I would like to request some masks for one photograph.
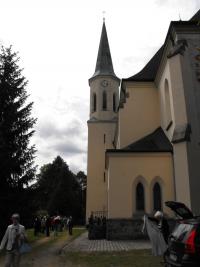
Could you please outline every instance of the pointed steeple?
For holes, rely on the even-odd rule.
[[[102,29],[101,36],[98,53],[96,64],[95,72],[91,79],[90,80],[97,76],[103,75],[112,76],[118,79],[114,72],[112,60],[107,34],[105,23],[105,21],[104,19]]]

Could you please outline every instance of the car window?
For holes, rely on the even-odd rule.
[[[181,208],[177,208],[176,210],[178,214],[181,214],[179,215],[183,218],[192,218],[192,216],[188,210],[186,208],[180,207]]]
[[[187,233],[191,232],[191,230],[192,230],[194,226],[189,224],[178,224],[175,228],[173,232],[172,231],[172,235],[176,240],[181,241],[183,240]]]

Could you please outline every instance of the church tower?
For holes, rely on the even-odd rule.
[[[92,212],[99,215],[107,213],[107,196],[108,186],[105,167],[105,153],[106,149],[113,148],[114,135],[117,121],[117,111],[119,100],[119,89],[120,79],[115,75],[113,67],[107,34],[105,23],[105,20],[103,24],[99,47],[95,71],[94,75],[89,79],[90,93],[90,117],[88,121],[88,159],[87,182],[87,201],[86,220]]]

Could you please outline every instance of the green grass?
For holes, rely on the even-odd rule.
[[[85,228],[79,229],[75,229],[77,228],[73,229],[73,234],[71,237],[66,230],[61,231],[63,232],[58,232],[58,236],[54,236],[53,232],[50,233],[50,237],[48,237],[44,243],[43,240],[46,236],[44,234],[40,234],[36,237],[35,238],[33,229],[28,230],[27,233],[28,241],[31,245],[33,249],[33,251],[37,251],[41,249],[47,249],[57,242],[63,242],[63,244],[70,242],[75,239],[80,235],[86,231],[86,229]],[[41,243],[40,241],[41,239]]]
[[[59,238],[65,238],[70,241],[75,239],[84,232],[87,230],[84,228],[77,228],[79,229],[74,228],[72,236],[69,236],[66,230],[63,230],[63,232],[59,232],[57,237],[54,238],[53,235],[52,231],[51,233],[51,237],[50,235],[49,240],[57,240]],[[29,243],[33,243],[39,240],[44,238],[47,235],[40,233],[36,236],[34,236],[34,229],[27,229],[26,232],[27,238]]]
[[[46,238],[46,236],[42,234],[36,237],[34,237],[33,230],[31,229],[27,231],[27,236],[30,244],[31,244],[33,253],[38,251],[41,250],[45,250],[51,248],[52,245],[58,242],[60,242],[63,244],[60,246],[62,246],[73,240],[86,231],[85,228],[81,228],[83,229],[74,229],[73,232],[73,236],[69,236],[67,231],[65,230],[61,231],[63,232],[58,232],[58,236],[54,236],[53,232],[50,233],[50,237]],[[61,250],[62,247],[60,247]],[[43,242],[44,241],[46,242]]]
[[[83,227],[84,228],[74,228],[73,231],[73,235],[71,236],[69,236],[69,241],[71,241],[75,239],[86,231],[87,230]]]
[[[40,239],[45,237],[45,234],[40,233],[36,236],[34,236],[34,229],[27,229],[26,232],[27,238],[29,243],[32,243]]]
[[[66,260],[70,262],[71,263],[73,267],[159,267],[163,266],[159,263],[163,260],[162,259],[161,257],[155,257],[151,255],[151,251],[149,250],[133,250],[135,251],[126,252],[108,253],[99,252],[97,253],[85,253],[71,252],[67,253],[66,258]]]
[[[58,233],[58,236],[54,237],[53,233],[51,233],[51,234],[47,241],[43,243],[44,242],[40,242],[40,240],[37,240],[31,244],[32,246],[32,251],[33,253],[37,252],[41,250],[47,250],[52,247],[52,245],[56,244],[56,243],[61,241],[62,244],[61,245],[59,248],[60,253],[63,246],[70,242],[86,231],[86,229],[84,228],[82,229],[74,229],[73,232],[73,236],[69,236],[68,232],[65,230],[61,232]],[[39,239],[42,239],[40,236]],[[29,258],[29,255],[28,256]]]

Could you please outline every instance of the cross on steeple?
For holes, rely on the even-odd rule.
[[[105,22],[105,17],[106,11],[101,12],[103,13],[103,22]]]

